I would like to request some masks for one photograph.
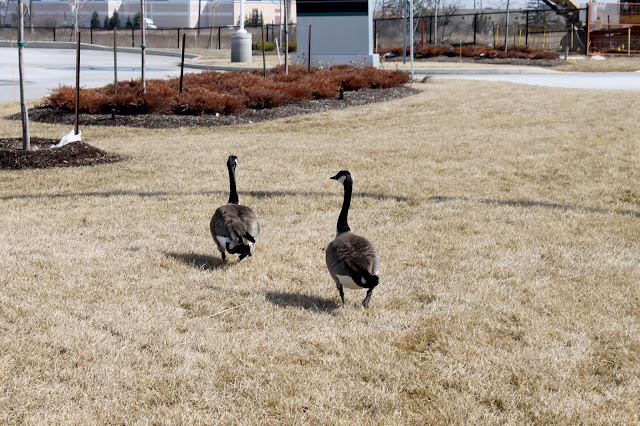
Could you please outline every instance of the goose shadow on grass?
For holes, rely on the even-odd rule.
[[[483,198],[476,199],[468,197],[453,197],[436,195],[427,198],[428,201],[439,203],[453,202],[457,201],[470,202],[475,202],[488,205],[495,205],[522,208],[542,208],[564,212],[571,211],[598,214],[628,216],[640,218],[640,212],[635,210],[627,209],[616,210],[612,209],[604,208],[584,207],[567,204],[548,202],[522,199],[518,200],[506,200]]]
[[[188,253],[166,252],[164,254],[168,257],[172,258],[200,270],[213,270],[226,268],[228,264],[224,262],[221,258],[197,253]]]
[[[317,312],[331,313],[341,306],[335,300],[295,293],[283,292],[266,292],[266,299],[273,304],[282,307],[294,307]]]

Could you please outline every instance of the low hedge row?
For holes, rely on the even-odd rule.
[[[305,66],[289,65],[289,74],[285,74],[283,65],[268,72],[266,79],[261,71],[243,71],[225,72],[207,71],[200,73],[185,74],[183,82],[183,92],[179,94],[179,78],[165,80],[155,79],[146,81],[146,92],[142,91],[141,80],[119,82],[117,95],[112,84],[99,88],[80,89],[79,112],[93,114],[108,114],[115,110],[118,115],[152,114],[229,114],[251,109],[269,108],[315,98],[328,98],[338,96],[341,87],[345,90],[359,90],[365,88],[389,88],[407,84],[410,78],[406,72],[383,70],[372,67],[359,68],[348,65],[332,66],[324,69],[312,68],[309,72]],[[71,111],[75,111],[75,89],[70,86],[60,86],[47,97],[40,106]]]

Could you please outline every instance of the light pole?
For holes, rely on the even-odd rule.
[[[240,26],[239,30],[236,33],[232,34],[231,41],[231,62],[251,62],[252,55],[251,34],[246,31],[244,27],[244,0],[240,0],[239,16]]]
[[[201,0],[199,0],[198,3],[198,12],[197,29],[197,33],[198,37],[200,35],[200,31],[201,13]]]

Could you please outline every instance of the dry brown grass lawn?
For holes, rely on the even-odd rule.
[[[553,69],[559,71],[592,72],[625,72],[640,71],[640,57],[636,56],[605,56],[605,60],[594,60],[592,57],[582,56],[577,59],[573,59],[570,63],[552,68]]]
[[[86,168],[0,172],[0,423],[415,424],[632,424],[640,422],[640,219],[639,122],[623,112],[639,111],[638,93],[563,89],[474,81],[437,80],[419,86],[420,95],[388,103],[237,127],[161,130],[85,127],[82,135],[88,143],[126,158],[122,163]],[[342,168],[352,171],[356,193],[349,222],[354,230],[375,242],[382,259],[381,282],[367,311],[359,305],[365,293],[348,291],[344,308],[324,265],[324,249],[333,237],[342,195],[340,185],[328,178]],[[252,258],[222,266],[207,226],[214,209],[228,200],[226,157],[237,154],[240,198],[259,214],[263,236]],[[32,123],[31,135],[52,137],[67,134],[68,127]],[[1,120],[2,134],[19,137],[20,123]],[[18,104],[0,105],[1,117],[19,111]]]

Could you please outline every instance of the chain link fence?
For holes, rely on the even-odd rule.
[[[416,47],[431,44],[443,44],[456,46],[473,44],[482,45],[504,46],[506,35],[508,46],[523,45],[544,50],[561,51],[568,45],[571,50],[584,51],[584,40],[577,35],[568,33],[565,18],[550,10],[518,10],[509,12],[509,24],[507,28],[507,16],[505,11],[479,11],[478,13],[437,16],[431,15],[414,17],[414,42]],[[375,43],[377,50],[382,51],[394,48],[402,48],[406,33],[406,47],[409,43],[411,29],[408,19],[396,18],[374,20]]]
[[[475,44],[482,45],[504,46],[506,35],[508,45],[526,45],[533,48],[556,51],[563,51],[568,44],[571,50],[584,51],[585,39],[576,32],[568,33],[565,19],[551,10],[518,10],[509,12],[509,24],[507,28],[505,11],[484,11],[473,13],[444,15],[437,17],[431,15],[415,17],[413,29],[415,48],[428,44],[467,45]],[[237,31],[237,27],[226,26],[205,28],[174,28],[146,29],[146,44],[148,48],[169,49],[179,49],[184,35],[187,49],[231,49],[231,34]],[[383,52],[387,49],[402,48],[406,33],[405,47],[409,45],[411,27],[408,19],[396,18],[374,19],[374,50]],[[25,41],[75,41],[74,28],[33,27],[25,29]],[[83,42],[109,46],[113,45],[113,30],[93,29],[81,29]],[[136,47],[140,45],[140,29],[117,29],[116,38],[119,47]],[[284,35],[284,27],[280,25],[265,25],[265,40],[270,43],[277,39],[281,48]],[[0,40],[17,40],[17,28],[5,27],[0,29]],[[244,26],[252,35],[252,41],[257,42],[262,39],[262,29],[258,26]],[[296,26],[292,23],[289,34],[290,40],[296,40]]]
[[[190,49],[231,49],[231,35],[237,31],[238,27],[223,26],[225,27],[191,28],[174,28],[146,29],[145,36],[145,44],[147,48],[166,49],[180,49],[183,35],[185,35],[185,48]],[[80,30],[82,43],[112,46],[114,42],[114,32],[118,47],[139,47],[141,43],[141,29],[121,29],[113,30],[84,28]],[[25,29],[24,38],[26,42],[35,41],[68,42],[75,41],[75,30],[70,27],[61,28],[57,27],[34,27]],[[277,38],[279,46],[284,45],[281,41],[284,36],[284,26],[276,25],[265,25],[265,42],[274,42]],[[18,28],[0,27],[0,40],[17,41],[18,35]],[[262,28],[258,26],[245,26],[246,30],[251,33],[253,42],[262,41]],[[291,25],[289,33],[290,40],[294,40],[296,36],[295,25]]]

